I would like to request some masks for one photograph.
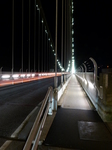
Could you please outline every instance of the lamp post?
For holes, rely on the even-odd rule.
[[[57,82],[58,82],[57,77],[57,28],[58,14],[58,0],[56,0],[56,21],[55,34],[55,71],[54,84],[55,89],[54,90],[54,110],[57,111],[57,101],[58,95]]]
[[[24,21],[24,13],[23,15],[24,11],[24,1],[22,1],[22,57],[21,66],[22,66],[21,70],[23,73],[23,31],[24,27],[23,29]]]
[[[62,0],[62,31],[61,35],[62,33],[61,38],[61,62],[63,68],[63,7],[64,1]],[[63,74],[61,74],[61,84],[63,84]]]
[[[57,76],[57,29],[58,15],[58,0],[56,0],[56,21],[55,34],[55,74],[54,83],[54,87],[57,88],[57,81],[58,83]]]
[[[29,73],[30,71],[30,45],[31,47],[30,43],[31,45],[30,41],[31,43],[30,38],[31,34],[30,30],[31,24],[30,23],[31,19],[31,15],[30,12],[31,14],[30,9],[31,9],[30,6],[31,8],[30,4],[31,6],[30,0],[29,1],[29,54],[28,58],[29,62]]]
[[[35,57],[36,51],[36,0],[34,0],[34,70],[35,72],[36,64],[36,55]]]
[[[13,75],[14,65],[14,0],[12,2],[12,68],[11,71]]]
[[[37,36],[38,40],[38,42],[40,39],[40,9],[38,5],[36,5],[38,12],[38,29],[37,27],[38,37]],[[38,63],[38,70],[36,71],[40,72],[40,42],[39,42],[38,43],[38,61],[37,59]]]

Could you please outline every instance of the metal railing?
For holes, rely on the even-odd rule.
[[[33,149],[31,150],[36,150],[38,146],[40,137],[42,132],[43,128],[47,115],[47,114],[52,115],[52,108],[53,104],[52,106],[53,100],[53,88],[51,87],[49,87],[46,95],[43,101],[40,109],[38,114],[36,118],[33,126],[28,137],[24,147],[23,150],[28,150]]]
[[[76,76],[80,83],[83,88],[92,102],[96,109],[97,111],[98,109],[98,98],[102,96],[104,94],[101,94],[101,91],[98,83],[97,74],[97,65],[96,61],[92,58],[90,56],[89,60],[84,62],[81,67],[83,68],[83,70],[79,68],[76,73]]]
[[[65,90],[71,78],[71,75],[70,75],[65,83],[58,87],[57,100],[58,101],[59,101]]]

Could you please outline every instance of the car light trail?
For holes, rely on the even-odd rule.
[[[55,73],[41,73],[43,74],[39,73],[37,77],[35,74],[28,74],[24,75],[26,74],[17,75],[17,74],[12,76],[13,78],[14,79],[10,79],[10,75],[2,75],[2,79],[4,80],[0,80],[0,87],[3,86],[9,85],[22,83],[29,82],[37,80],[45,79],[46,78],[50,78],[55,76]],[[61,73],[57,73],[57,76],[61,76],[62,74]]]

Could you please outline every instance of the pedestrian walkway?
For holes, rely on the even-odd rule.
[[[49,131],[44,141],[42,146],[39,146],[39,150],[100,150],[98,149],[105,150],[110,150],[112,147],[111,145],[112,141],[112,136],[106,125],[102,120],[95,110],[93,106],[86,95],[76,78],[74,74],[70,80],[64,94],[63,95],[60,101],[61,105],[58,109],[56,114]]]
[[[78,82],[75,76],[72,76],[72,77],[63,96],[61,100],[62,102],[62,108],[77,109],[90,110],[94,108],[92,106],[89,102],[88,104],[89,100],[86,95],[82,88]]]

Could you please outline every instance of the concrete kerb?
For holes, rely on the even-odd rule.
[[[64,90],[65,91],[68,84],[71,78],[70,76],[69,79],[63,83],[61,87],[58,91],[58,97],[57,95],[58,100],[57,98],[58,104],[58,106],[60,106],[62,102],[61,99],[62,95],[64,94]]]

